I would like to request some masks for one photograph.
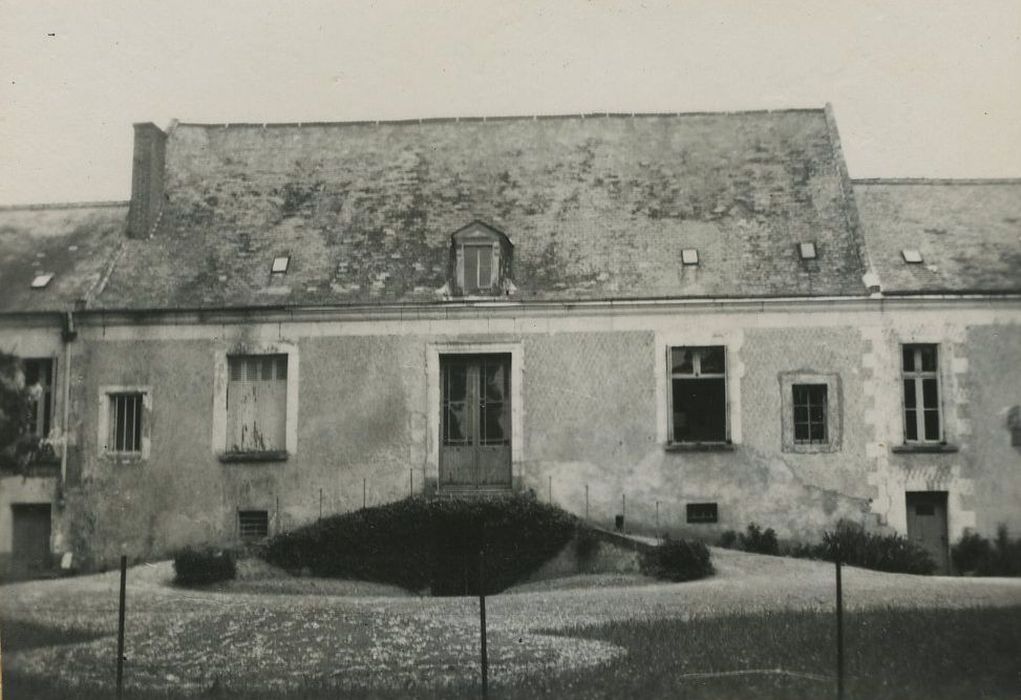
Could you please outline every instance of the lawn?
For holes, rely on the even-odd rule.
[[[691,583],[584,587],[581,578],[565,582],[562,589],[525,587],[488,599],[493,697],[669,697],[683,691],[686,697],[828,697],[833,687],[832,565],[715,550],[716,577]],[[225,589],[193,592],[168,586],[168,565],[134,567],[129,571],[126,680],[129,697],[195,697],[215,687],[239,697],[355,697],[455,697],[475,694],[478,674],[477,599],[396,596],[362,585],[354,595],[292,595],[290,586],[273,593]],[[1014,697],[1021,653],[1021,580],[903,576],[846,568],[848,688],[858,697]],[[114,669],[117,580],[113,573],[79,578],[0,587],[0,633],[3,637],[6,697],[108,697]],[[778,668],[804,675],[760,673]],[[692,676],[737,671],[745,675]]]

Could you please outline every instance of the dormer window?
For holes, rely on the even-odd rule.
[[[504,234],[481,222],[476,221],[454,233],[452,237],[451,260],[452,264],[451,287],[457,295],[470,296],[502,296],[511,287],[509,277],[512,248],[510,241]]]
[[[279,256],[274,258],[271,269],[271,273],[276,274],[284,274],[288,271],[290,257],[288,254],[284,256]]]

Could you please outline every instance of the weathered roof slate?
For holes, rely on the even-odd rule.
[[[43,312],[72,310],[79,300],[85,300],[95,291],[108,268],[120,243],[124,240],[128,204],[124,202],[58,205],[36,205],[0,208],[0,312]],[[54,273],[53,278],[45,288],[34,289],[30,286],[33,278],[40,273]]]
[[[853,185],[870,261],[879,276],[884,293],[1021,292],[1021,180],[856,180]],[[907,264],[900,251],[907,248],[919,249],[923,259],[922,264]]]
[[[458,120],[299,125],[175,125],[167,138],[165,208],[153,238],[130,241],[96,305],[108,308],[201,308],[439,301],[448,276],[450,235],[475,219],[506,233],[513,242],[515,298],[559,300],[673,297],[844,295],[863,293],[860,242],[852,228],[848,182],[828,113],[819,109],[747,113]],[[797,242],[816,240],[820,259],[806,264],[797,257]],[[270,275],[273,256],[291,254],[287,275]],[[681,266],[681,249],[698,248],[701,265]]]

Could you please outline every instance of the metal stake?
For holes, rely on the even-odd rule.
[[[844,679],[843,612],[842,587],[842,565],[840,552],[837,552],[835,559],[836,581],[836,623],[837,645],[837,694],[838,700],[843,700],[845,696]]]
[[[487,637],[486,608],[484,553],[484,547],[480,547],[479,556],[479,581],[480,589],[479,593],[480,611],[481,658],[482,690],[482,698],[488,698],[488,670]]]
[[[587,483],[585,486],[585,515],[587,521],[589,518],[589,486]]]
[[[119,600],[118,623],[117,661],[116,670],[116,698],[122,698],[123,686],[124,637],[125,619],[127,557],[123,555],[120,558],[120,579]]]

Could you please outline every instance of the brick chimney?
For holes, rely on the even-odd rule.
[[[152,233],[161,211],[164,197],[164,165],[167,134],[151,122],[134,124],[134,137],[132,187],[128,221],[128,236],[132,238],[148,238]]]

